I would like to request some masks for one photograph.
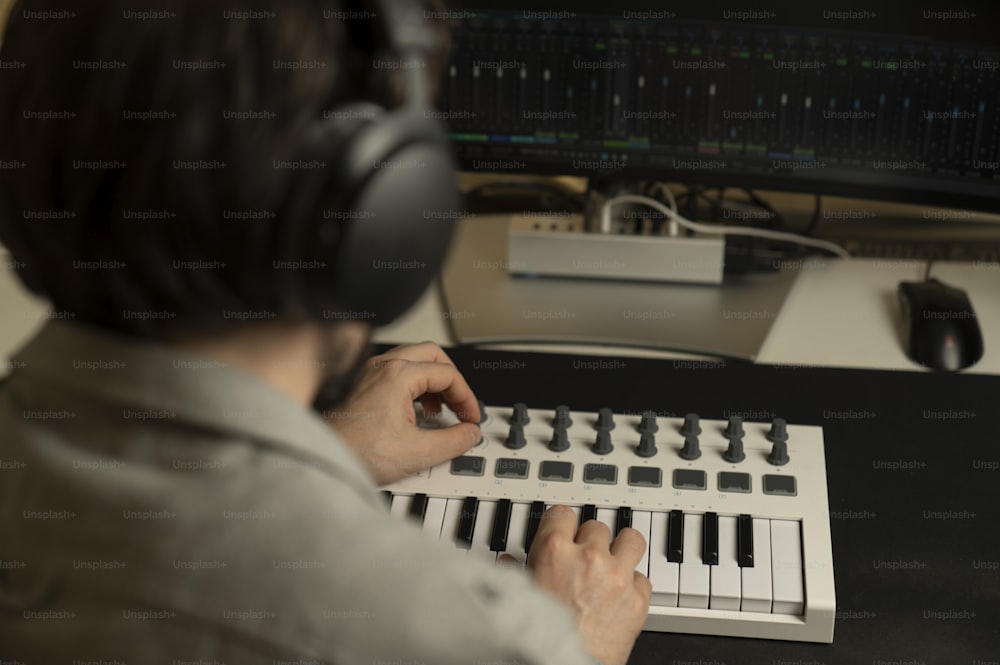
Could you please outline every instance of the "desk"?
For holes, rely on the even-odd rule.
[[[861,368],[914,371],[928,371],[910,362],[903,350],[901,336],[901,317],[895,289],[900,281],[922,279],[923,262],[864,259],[824,259],[802,269],[766,339],[757,360],[761,364],[790,364],[823,367]],[[976,311],[985,340],[986,349],[982,360],[965,372],[1000,374],[1000,264],[965,264],[940,262],[933,265],[931,275],[967,291]],[[432,289],[400,321],[377,332],[376,340],[383,343],[404,343],[428,340],[447,346],[454,345],[439,291]],[[568,353],[621,355],[635,357],[679,357],[675,353],[614,347],[555,345],[505,345],[487,347],[522,351],[539,350]]]

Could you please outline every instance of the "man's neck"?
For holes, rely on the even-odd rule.
[[[179,348],[219,360],[256,376],[305,407],[309,409],[327,370],[324,366],[321,355],[323,331],[318,325],[275,323],[243,326],[223,336],[186,340],[176,344]]]

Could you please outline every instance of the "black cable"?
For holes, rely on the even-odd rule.
[[[815,200],[814,211],[809,223],[803,233],[806,236],[811,236],[818,224],[822,208],[821,203],[821,195],[816,193]]]

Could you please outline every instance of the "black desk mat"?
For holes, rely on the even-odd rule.
[[[590,412],[606,406],[618,411],[652,410],[678,416],[694,411],[706,418],[724,418],[736,413],[756,422],[784,416],[790,423],[822,425],[825,437],[837,599],[837,618],[833,645],[645,632],[639,639],[629,663],[668,665],[986,665],[1000,660],[1000,376],[757,366],[742,362],[706,363],[686,361],[493,352],[458,347],[448,352],[483,401],[497,406],[522,401],[534,408],[553,408],[559,404]]]

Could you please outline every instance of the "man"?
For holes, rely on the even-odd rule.
[[[0,81],[0,158],[17,164],[4,178],[1,237],[26,285],[53,302],[53,318],[11,361],[0,395],[0,659],[25,663],[546,663],[624,663],[644,620],[650,596],[649,580],[633,570],[647,546],[639,533],[627,528],[611,543],[607,527],[593,520],[578,527],[569,508],[555,506],[544,515],[526,571],[489,566],[390,518],[376,486],[462,454],[479,440],[475,395],[443,351],[431,343],[402,347],[364,362],[371,326],[355,309],[340,308],[323,317],[308,313],[289,276],[258,269],[271,263],[275,236],[289,231],[281,212],[300,175],[260,167],[294,156],[316,118],[359,98],[394,107],[399,83],[377,61],[364,11],[308,0],[242,2],[238,10],[216,0],[74,3],[72,8],[28,0],[16,6],[2,46]],[[447,404],[464,422],[437,431],[416,428],[413,401],[433,411]],[[310,408],[318,396],[338,403],[323,418]],[[428,58],[427,76],[437,78],[444,61],[440,52]]]

